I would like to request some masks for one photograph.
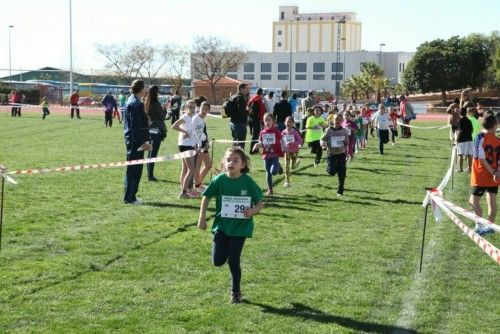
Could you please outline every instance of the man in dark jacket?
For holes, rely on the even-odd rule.
[[[125,142],[127,150],[127,161],[142,159],[144,158],[144,152],[151,149],[151,141],[149,132],[148,119],[145,113],[144,106],[141,100],[144,96],[145,92],[145,86],[143,80],[138,79],[132,82],[131,89],[132,93],[127,100],[124,109],[124,128]],[[143,202],[136,197],[143,169],[143,164],[127,166],[125,181],[125,188],[124,203],[129,204],[142,204]]]
[[[105,109],[104,111],[105,113],[105,127],[112,127],[113,111],[113,110],[117,111],[117,104],[112,94],[112,92],[108,92],[108,94],[103,98],[101,102]]]
[[[231,113],[230,118],[230,127],[232,135],[233,140],[235,141],[234,146],[238,146],[244,149],[245,145],[244,141],[246,140],[247,130],[248,116],[247,107],[247,103],[249,92],[249,86],[245,83],[240,83],[238,86],[238,93],[230,97],[230,100],[233,101],[235,108]]]
[[[273,115],[274,115],[277,125],[278,130],[283,131],[285,128],[285,120],[288,116],[292,116],[292,112],[291,105],[288,101],[287,98],[288,94],[287,91],[282,91],[281,94],[281,100],[274,105]]]
[[[263,94],[263,88],[258,88],[255,95],[248,101],[249,123],[250,132],[252,135],[252,139],[251,148],[252,148],[258,143],[260,131],[261,131],[261,124],[263,124],[263,118],[266,111],[265,104],[262,96]],[[250,154],[259,154],[258,150],[255,151],[251,150]]]

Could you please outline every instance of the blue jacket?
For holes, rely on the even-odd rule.
[[[148,121],[147,115],[145,114],[144,105],[135,95],[130,95],[125,103],[124,112],[124,129],[125,143],[129,149],[137,149],[144,143],[150,140]]]
[[[112,111],[113,107],[116,111],[117,109],[117,105],[116,101],[112,95],[106,95],[101,102],[107,111]]]

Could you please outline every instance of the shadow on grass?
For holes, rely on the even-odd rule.
[[[358,332],[381,333],[418,333],[417,331],[401,327],[360,321],[347,317],[332,315],[300,303],[291,303],[292,307],[280,308],[260,303],[244,300],[243,303],[256,306],[261,308],[263,313],[267,313],[299,318],[306,320],[329,324],[336,324],[343,327],[351,329]]]
[[[374,196],[364,196],[352,195],[350,196],[355,197],[360,199],[364,199],[385,203],[403,204],[414,205],[422,205],[422,201],[410,201],[403,199],[385,199],[380,197]]]
[[[22,292],[8,296],[7,298],[0,301],[3,303],[14,299],[21,296],[25,298],[28,296],[44,290],[50,288],[73,281],[88,273],[103,271],[116,262],[126,256],[129,252],[140,250],[174,236],[177,234],[185,232],[192,227],[197,226],[197,223],[191,223],[189,224],[185,224],[179,227],[175,230],[169,233],[147,242],[133,246],[123,254],[119,254],[111,258],[102,264],[90,263],[88,267],[71,275],[42,285],[31,289],[25,292]],[[211,218],[212,217],[208,217],[207,220]]]
[[[199,201],[193,201],[193,205],[181,204],[177,203],[159,202],[146,202],[141,205],[144,206],[148,206],[164,208],[178,208],[194,210],[199,210],[200,206],[200,205]],[[192,199],[187,199],[190,200]]]

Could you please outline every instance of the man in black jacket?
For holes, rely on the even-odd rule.
[[[245,83],[240,83],[238,86],[238,93],[230,97],[230,100],[233,101],[235,108],[231,111],[230,120],[230,127],[232,135],[233,140],[235,141],[234,146],[238,146],[244,149],[245,145],[244,141],[246,140],[248,119],[247,104],[249,93],[249,86]]]
[[[278,130],[283,131],[285,128],[285,120],[288,116],[292,116],[291,104],[288,102],[287,98],[288,94],[287,91],[282,91],[281,94],[281,100],[274,105],[273,115],[274,115],[277,125]]]
[[[138,79],[132,82],[131,89],[132,93],[127,100],[124,109],[124,128],[125,142],[127,150],[127,161],[135,160],[144,158],[144,152],[151,149],[151,142],[147,117],[145,113],[144,106],[141,100],[145,94],[145,86],[143,80]],[[129,204],[143,204],[136,196],[143,170],[143,164],[127,166],[125,181],[125,188],[124,203]]]

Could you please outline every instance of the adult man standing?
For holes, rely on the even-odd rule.
[[[250,154],[258,154],[259,152],[258,150],[254,151],[253,149],[254,145],[258,143],[260,131],[261,131],[261,125],[263,122],[263,117],[266,111],[264,101],[262,97],[263,93],[262,88],[257,88],[256,95],[251,98],[248,103],[249,110],[249,124],[250,132],[252,135],[251,151]]]
[[[245,145],[244,141],[246,140],[247,130],[248,116],[247,107],[247,103],[249,92],[249,86],[245,83],[240,83],[238,86],[238,93],[230,97],[234,109],[230,113],[230,127],[232,135],[233,140],[235,141],[234,146],[238,146],[244,149]]]
[[[76,88],[70,98],[71,112],[71,118],[75,117],[74,116],[75,111],[76,111],[76,115],[79,120],[80,118],[79,99],[79,93],[78,95],[79,90],[77,89]]]
[[[141,100],[145,94],[145,86],[143,80],[137,79],[132,82],[131,89],[132,93],[128,98],[124,110],[124,128],[125,142],[127,150],[127,161],[135,160],[144,158],[144,151],[151,150],[151,141],[149,132],[148,119],[145,113],[144,106]],[[143,164],[127,166],[125,181],[125,188],[124,203],[129,204],[142,204],[143,202],[136,197],[143,169]]]
[[[174,94],[171,98],[170,100],[171,116],[171,123],[174,124],[179,118],[182,101],[182,99],[179,94],[179,92],[177,89]]]
[[[283,131],[285,128],[285,120],[288,116],[292,116],[292,110],[291,105],[288,101],[287,99],[288,95],[287,91],[283,90],[281,93],[281,100],[277,103],[274,106],[273,114],[275,118],[277,125],[278,130]]]

